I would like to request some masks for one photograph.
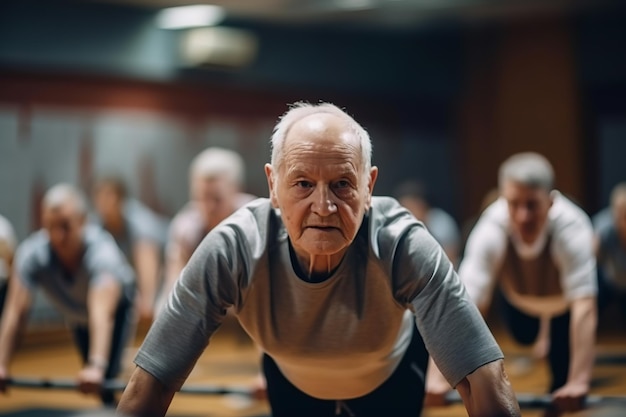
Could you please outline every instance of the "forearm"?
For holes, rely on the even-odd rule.
[[[570,322],[570,339],[571,351],[570,366],[568,378],[568,383],[582,384],[589,386],[592,374],[595,356],[595,338],[597,322],[597,315],[595,298],[590,297],[584,299],[576,300],[572,306]]]
[[[159,267],[159,247],[153,243],[145,241],[146,242],[139,242],[134,249],[134,263],[136,268],[138,283],[139,294],[143,305],[152,310],[156,298]]]
[[[165,415],[174,395],[175,391],[167,388],[151,375],[140,367],[136,367],[120,400],[117,410],[120,415],[130,417],[160,417]]]
[[[110,282],[101,288],[90,290],[88,301],[89,331],[89,344],[88,361],[103,364],[108,364],[115,319],[115,313],[121,294],[121,289],[119,284],[114,282]]]
[[[469,417],[521,417],[521,412],[513,390],[504,369],[504,365],[502,360],[498,360],[482,366],[462,380],[456,387],[462,398]]]

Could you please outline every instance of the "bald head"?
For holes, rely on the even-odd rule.
[[[58,184],[49,189],[46,193],[43,200],[42,223],[49,236],[51,247],[64,264],[71,267],[82,254],[83,236],[83,228],[86,220],[87,208],[86,200],[82,193],[74,186],[67,184]]]
[[[356,142],[361,156],[364,173],[368,173],[371,166],[371,159],[372,147],[368,133],[348,114],[333,104],[325,103],[315,105],[299,102],[293,105],[280,119],[275,127],[271,140],[272,149],[271,162],[275,169],[279,170],[283,162],[285,144],[288,138],[297,138],[303,133],[311,133],[307,136],[310,140],[329,139],[343,141],[353,138]],[[338,133],[339,129],[343,131]]]
[[[50,188],[44,196],[42,203],[44,211],[49,210],[59,209],[62,207],[70,207],[75,214],[82,216],[87,215],[87,207],[86,198],[80,190],[72,185],[64,183],[60,183]]]
[[[531,152],[525,152],[516,154],[510,157],[501,164],[499,171],[499,186],[502,187],[506,182],[510,181],[532,188],[540,188],[548,191],[552,191],[554,184],[554,171],[549,161],[543,156],[537,153]]]

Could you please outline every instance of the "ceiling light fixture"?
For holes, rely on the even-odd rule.
[[[223,8],[215,5],[192,5],[188,6],[184,6],[167,8],[160,11],[157,16],[157,24],[159,28],[166,29],[183,29],[188,28],[213,26],[218,24],[225,18],[225,12]]]

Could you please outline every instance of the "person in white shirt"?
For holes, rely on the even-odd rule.
[[[499,186],[501,197],[485,210],[469,236],[464,256],[459,268],[459,274],[471,298],[484,314],[490,306],[494,288],[498,287],[503,296],[502,316],[513,337],[522,344],[535,344],[534,354],[547,357],[552,380],[550,384],[554,407],[559,411],[575,411],[584,407],[584,398],[589,392],[594,360],[594,350],[597,319],[596,303],[597,285],[591,221],[584,211],[553,188],[554,180],[553,168],[547,159],[539,154],[529,152],[513,155],[502,164],[499,171]]]

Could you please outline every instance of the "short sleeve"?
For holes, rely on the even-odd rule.
[[[416,317],[416,323],[428,350],[438,367],[451,385],[455,386],[466,376],[485,364],[503,358],[502,352],[477,308],[468,295],[453,267],[438,243],[422,227],[416,227],[409,230],[397,249],[394,272],[398,277],[400,297],[408,296]]]

